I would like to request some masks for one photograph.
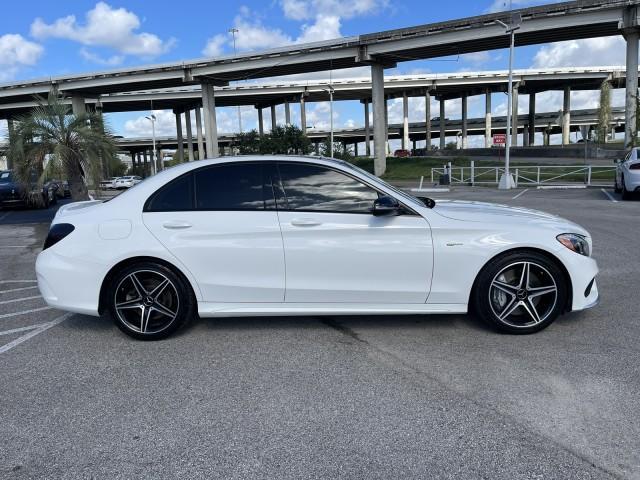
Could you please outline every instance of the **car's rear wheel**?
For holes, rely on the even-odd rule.
[[[556,263],[544,255],[534,252],[518,252],[500,257],[485,267],[478,277],[474,291],[474,305],[481,318],[498,330],[509,333],[518,334],[534,333],[547,327],[563,312],[567,299],[568,286],[564,275]]]
[[[126,334],[137,339],[146,340],[157,340],[169,336],[193,316],[195,307],[195,301],[192,291],[184,278],[162,264],[154,262],[141,262],[123,269],[113,277],[106,295],[110,312],[117,326]]]

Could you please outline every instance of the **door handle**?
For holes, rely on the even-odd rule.
[[[187,222],[177,221],[167,221],[162,224],[163,228],[170,229],[184,229],[189,228],[193,225]]]
[[[304,219],[295,219],[291,221],[292,226],[303,227],[309,227],[321,225],[321,222],[311,219],[306,219],[302,218]]]

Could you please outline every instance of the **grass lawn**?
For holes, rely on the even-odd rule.
[[[392,181],[419,180],[422,175],[431,180],[431,168],[442,168],[447,162],[451,162],[454,177],[458,177],[460,173],[459,167],[465,167],[465,177],[469,176],[470,159],[463,157],[408,157],[404,158],[388,157],[386,173],[381,178]],[[564,174],[584,164],[576,160],[575,167],[564,169],[543,169],[540,180],[548,180],[555,176]],[[592,174],[592,180],[613,182],[613,170],[601,171],[595,169]],[[373,173],[373,158],[358,157],[350,161],[358,166]],[[565,176],[556,180],[556,182],[585,182],[586,173],[579,173]],[[475,161],[475,167],[504,167],[504,161],[499,162],[495,160]],[[519,169],[520,174],[532,179],[536,179],[537,171],[530,169]],[[530,166],[531,162],[511,161],[512,169],[525,166]],[[482,177],[487,178],[491,173],[485,173]],[[476,175],[480,174],[480,170],[476,170]]]

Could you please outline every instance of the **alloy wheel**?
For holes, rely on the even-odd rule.
[[[124,277],[117,285],[114,296],[114,309],[120,321],[128,328],[135,332],[143,334],[156,334],[168,328],[176,319],[180,305],[178,290],[172,281],[162,273],[150,270],[137,270]]]
[[[489,290],[489,304],[493,313],[500,322],[515,328],[524,328],[538,325],[548,318],[554,310],[558,297],[558,288],[555,280],[546,268],[534,262],[523,261],[510,264],[504,268],[493,278]]]

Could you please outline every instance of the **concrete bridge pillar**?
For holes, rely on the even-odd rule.
[[[276,107],[275,105],[271,105],[270,107],[271,119],[271,131],[272,133],[277,124],[276,113]]]
[[[512,135],[511,146],[518,147],[518,118],[519,88],[518,84],[513,85],[512,100]]]
[[[72,107],[72,111],[73,115],[78,115],[82,113],[86,113],[86,107],[84,98],[78,95],[74,95],[71,97]]]
[[[189,109],[185,109],[185,117],[186,129],[187,139],[188,155],[189,161],[195,160],[194,153],[193,139],[191,121],[191,114]]]
[[[408,150],[409,146],[409,122],[408,117],[409,113],[408,102],[408,97],[406,93],[407,92],[403,92],[403,125],[402,140],[402,144],[401,148],[404,150]]]
[[[284,105],[285,109],[285,123],[287,126],[291,124],[290,105],[289,101],[285,101]]]
[[[440,98],[440,103],[439,107],[440,111],[439,123],[440,121],[439,129],[439,133],[440,137],[439,140],[440,150],[444,150],[446,145],[446,141],[445,118],[445,100]]]
[[[219,156],[218,138],[217,129],[217,123],[215,107],[215,98],[213,85],[209,84],[202,84],[202,93],[203,111],[205,127],[206,151],[208,159]]]
[[[623,34],[626,41],[626,78],[625,101],[625,129],[624,144],[625,148],[631,148],[637,144],[637,128],[638,122],[636,117],[637,113],[638,81],[638,60],[640,31],[638,27],[638,7],[631,7],[624,13],[624,25]]]
[[[485,148],[492,148],[492,95],[491,91],[487,89],[485,96]]]
[[[206,157],[204,147],[204,141],[203,136],[202,125],[201,110],[199,106],[195,110],[196,127],[196,131],[198,147],[198,159],[201,160]]]
[[[14,140],[15,130],[14,120],[10,118],[7,121],[8,135],[9,145],[11,145]],[[9,155],[7,155],[7,169],[11,169],[10,170],[14,168],[13,161],[12,157]]]
[[[467,98],[468,100],[467,94],[463,94],[461,98],[461,112],[462,120],[461,143],[461,147],[464,151],[468,146],[467,127]]]
[[[184,143],[182,129],[182,111],[174,110],[176,121],[177,143],[177,149],[178,159],[180,163],[184,162]]]
[[[357,157],[358,157],[358,142],[356,142],[358,141],[354,142],[354,156]]]
[[[374,173],[379,176],[385,173],[386,169],[386,123],[385,119],[386,115],[386,101],[384,91],[384,66],[378,62],[371,65],[372,91],[373,125],[374,133]]]
[[[562,122],[562,144],[567,146],[570,142],[570,95],[571,93],[570,86],[566,85],[564,89],[563,99]],[[637,66],[637,59],[636,64]]]
[[[363,103],[364,105],[364,120],[365,142],[365,152],[367,157],[371,157],[370,132],[369,107],[369,102],[366,98]]]
[[[425,96],[425,141],[426,139],[425,147],[425,151],[431,150],[432,135],[431,130],[431,94],[429,90],[427,90]]]
[[[532,91],[529,95],[529,103],[528,126],[528,145],[532,147],[535,143],[535,126],[536,104],[536,93]]]
[[[525,123],[523,127],[523,146],[528,147],[529,145],[529,124],[527,123]]]
[[[256,106],[258,119],[258,132],[260,136],[264,136],[264,128],[263,111],[261,106]]]
[[[306,120],[306,103],[304,94],[302,94],[300,98],[300,117],[301,129],[303,134],[306,134],[307,129]]]

